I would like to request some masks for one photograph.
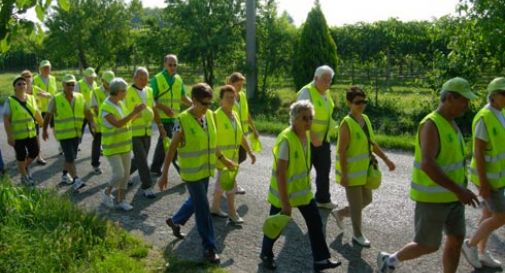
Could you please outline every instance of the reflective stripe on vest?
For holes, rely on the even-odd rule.
[[[199,121],[196,120],[190,112],[185,111],[180,114],[178,119],[184,135],[184,145],[178,148],[178,156],[181,178],[186,182],[191,182],[200,180],[214,175],[214,171],[216,162],[216,146],[217,142],[216,137],[216,128],[212,113],[209,109],[205,115],[207,126],[207,130],[203,129]]]
[[[249,113],[247,97],[245,91],[241,90],[238,94],[239,100],[235,102],[233,109],[237,114],[239,118],[242,128],[243,134],[247,135],[246,136],[250,134],[249,125]]]
[[[156,98],[157,103],[162,104],[171,108],[174,114],[174,115],[170,117],[166,115],[164,111],[159,111],[160,118],[164,119],[177,117],[180,112],[180,106],[182,97],[183,83],[182,78],[177,74],[174,75],[174,81],[170,90],[170,86],[162,72],[155,75],[155,77],[158,88],[158,98]]]
[[[317,138],[321,141],[325,140],[329,142],[331,132],[334,128],[334,122],[332,118],[332,114],[334,106],[334,103],[331,97],[329,90],[325,91],[326,95],[327,104],[324,100],[319,92],[316,88],[313,81],[302,88],[298,93],[298,94],[307,88],[310,96],[310,100],[314,107],[315,115],[311,127],[311,131],[316,134]]]
[[[97,133],[101,133],[101,123],[102,119],[99,115],[101,107],[108,95],[108,93],[104,92],[102,88],[104,87],[98,87],[93,90],[92,96],[94,96],[97,104],[98,111],[95,112],[93,108],[92,110],[94,117],[94,122],[96,127]]]
[[[290,205],[294,207],[308,204],[313,197],[311,190],[310,175],[311,158],[310,139],[310,132],[307,131],[307,145],[304,149],[299,137],[295,134],[290,126],[281,132],[276,139],[273,151],[274,159],[272,169],[272,173],[268,197],[268,201],[273,205],[279,208],[281,207],[281,203],[280,196],[278,192],[277,169],[277,162],[279,149],[279,145],[284,141],[287,141],[289,152],[289,157],[286,177],[287,189],[287,193]]]
[[[150,136],[152,132],[152,122],[154,118],[153,107],[153,98],[152,89],[149,87],[145,87],[142,92],[145,92],[146,107],[136,119],[132,120],[131,125],[132,132],[132,136],[135,137]],[[135,106],[143,103],[142,99],[138,93],[137,89],[132,86],[128,86],[127,93],[124,101],[129,113],[134,111]]]
[[[413,201],[433,203],[449,203],[459,201],[454,193],[442,187],[433,181],[421,168],[420,162],[422,162],[421,151],[419,136],[421,127],[427,120],[431,120],[436,126],[440,140],[439,148],[439,152],[436,159],[436,163],[449,178],[460,187],[466,187],[465,166],[464,141],[460,131],[455,129],[445,118],[435,111],[429,114],[420,122],[416,138],[415,155],[415,161],[412,176],[410,195]]]
[[[118,128],[111,125],[111,128],[106,127],[102,120],[101,124],[103,156],[109,156],[122,153],[130,152],[132,148],[132,139],[131,130],[128,122],[124,127]],[[100,108],[99,115],[101,120],[105,118],[101,116],[103,111],[104,111],[113,115],[118,120],[119,120],[125,117],[128,110],[122,101],[118,102],[121,109],[122,113],[119,112],[110,100],[106,99]]]
[[[49,98],[38,96],[39,90],[45,91],[53,96],[57,94],[58,92],[57,87],[57,83],[55,77],[51,75],[48,76],[48,84],[46,85],[42,79],[40,75],[36,75],[33,79],[33,94],[37,102],[38,107],[41,112],[47,112],[48,108],[48,103],[50,98]]]
[[[239,148],[241,144],[242,136],[243,135],[242,130],[239,119],[236,113],[232,110],[232,114],[235,120],[235,127],[233,127],[232,123],[228,115],[220,108],[215,111],[215,118],[217,133],[217,146],[220,151],[226,158],[230,159],[238,164],[238,158]],[[226,166],[219,160],[216,162],[216,166],[218,169],[222,169]]]
[[[9,96],[8,98],[9,102],[9,106],[11,111],[11,129],[15,140],[18,140],[35,137],[37,133],[36,130],[36,124],[33,118],[27,111],[18,101],[14,99]],[[37,111],[37,103],[35,99],[32,95],[26,94],[26,105],[29,110],[35,115]]]
[[[347,124],[349,131],[349,143],[346,151],[347,167],[348,186],[361,186],[366,184],[368,169],[370,162],[370,149],[367,136],[365,132],[361,127],[359,123],[350,116],[348,114],[341,122],[340,126]],[[370,135],[371,142],[375,142],[375,137],[371,123],[367,115],[363,114],[362,115]],[[340,184],[341,176],[341,171],[340,158],[337,153],[335,168],[336,178],[336,182]],[[340,144],[340,137],[337,140],[337,148]]]
[[[74,92],[73,97],[73,107],[71,104],[66,98],[64,92],[59,92],[54,98],[55,115],[54,116],[54,130],[56,139],[60,140],[69,139],[81,136],[81,130],[83,122],[85,115],[84,113],[85,109],[85,100],[83,95],[79,93]]]
[[[479,120],[483,121],[485,125],[488,137],[488,140],[486,144],[485,155],[485,173],[490,185],[494,190],[505,187],[505,129],[494,113],[486,106],[479,111],[473,119],[472,127],[473,151],[475,148],[475,128]],[[475,157],[472,157],[469,173],[470,181],[479,186],[480,182],[477,171],[477,166]]]

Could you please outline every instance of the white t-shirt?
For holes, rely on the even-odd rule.
[[[475,138],[481,139],[481,140],[486,142],[490,140],[489,139],[486,126],[482,118],[477,121],[475,129]],[[494,113],[494,114],[498,119],[502,125],[503,128],[505,128],[505,117],[503,113],[489,104],[488,103],[485,107]]]
[[[310,92],[308,88],[303,88],[299,94],[296,101],[307,100],[311,101],[311,99]],[[325,103],[326,108],[328,108],[328,102],[327,97],[326,95],[322,95],[319,93],[318,93]]]
[[[278,155],[278,159],[280,159],[288,161],[289,159],[289,145],[287,140],[284,140],[279,143]],[[307,147],[307,140],[302,144],[304,151],[305,151]]]

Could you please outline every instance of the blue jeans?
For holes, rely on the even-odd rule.
[[[187,188],[190,195],[188,199],[183,204],[172,218],[173,223],[177,224],[184,225],[194,213],[198,232],[202,240],[202,245],[205,250],[216,250],[216,243],[214,229],[208,202],[207,194],[209,179],[208,177],[197,181],[185,182]]]
[[[0,173],[4,171],[4,164],[2,154],[0,149]]]

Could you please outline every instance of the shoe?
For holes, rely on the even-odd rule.
[[[42,165],[43,166],[47,164],[47,161],[41,158],[38,158],[36,161],[36,162],[38,165]]]
[[[212,216],[220,217],[223,218],[227,218],[228,216],[228,214],[219,209],[217,210],[215,210],[211,209],[210,212]]]
[[[21,179],[21,184],[25,185],[23,186],[31,187],[35,185],[34,181],[28,176],[22,176]]]
[[[219,264],[220,262],[220,258],[217,253],[212,249],[210,249],[206,251],[205,250],[204,257],[209,263],[215,264]]]
[[[381,273],[390,273],[394,272],[395,268],[395,267],[388,264],[388,262],[387,262],[390,256],[390,254],[385,252],[379,252],[378,256],[377,257],[377,262],[378,272]]]
[[[354,242],[363,247],[370,247],[371,243],[370,242],[366,237],[362,235],[362,236],[357,237],[353,236],[352,238],[353,242]]]
[[[61,183],[63,183],[69,185],[73,184],[74,182],[73,178],[71,177],[69,173],[65,173],[67,174],[63,174],[61,178]]]
[[[337,204],[330,201],[331,202],[322,203],[316,202],[318,208],[322,208],[329,209],[333,210],[333,209],[337,208],[338,205]]]
[[[99,167],[93,167],[93,170],[94,174],[99,175],[103,173],[102,169]]]
[[[122,202],[118,204],[117,208],[122,209],[124,211],[129,211],[133,209],[133,206],[130,204],[125,200],[122,201]]]
[[[168,226],[172,229],[172,232],[174,236],[180,239],[183,239],[185,236],[185,234],[180,232],[180,225],[173,223],[173,221],[171,217],[165,221]]]
[[[265,255],[260,255],[260,258],[264,267],[270,270],[274,270],[278,267],[277,266],[275,262],[274,257]]]
[[[86,186],[86,185],[83,180],[77,177],[74,180],[73,184],[72,188],[73,186],[74,191],[77,191],[82,188]]]
[[[328,269],[335,268],[341,265],[341,262],[339,261],[334,261],[330,259],[327,259],[321,262],[316,262],[313,264],[314,270],[315,272],[319,272],[323,270]]]
[[[229,214],[228,223],[235,225],[239,225],[244,223],[243,217],[242,219],[237,213],[235,217],[233,217],[230,215]]]
[[[479,259],[482,265],[487,267],[494,268],[500,268],[502,267],[502,263],[498,260],[493,257],[489,251],[487,251],[483,254],[479,254]]]
[[[245,189],[237,185],[237,190],[236,188],[235,194],[245,195],[244,194],[246,193]]]
[[[482,267],[482,265],[479,259],[478,251],[476,246],[472,247],[471,248],[468,244],[469,240],[465,239],[463,243],[462,250],[463,254],[466,259],[474,268],[478,269]]]
[[[113,208],[114,206],[114,198],[111,194],[106,194],[105,188],[101,193],[102,197],[102,204],[109,208]]]
[[[155,198],[156,196],[153,191],[151,186],[150,188],[148,188],[145,190],[143,192],[144,197],[151,199]]]
[[[131,180],[129,180],[127,184],[127,187],[129,187],[133,186],[134,182]]]
[[[155,177],[161,177],[162,174],[161,171],[151,171],[151,175]]]
[[[341,215],[338,210],[334,209],[336,210],[331,211],[332,216],[335,218],[336,222],[338,228],[342,230],[344,229],[343,227],[343,223],[344,217],[342,216]]]

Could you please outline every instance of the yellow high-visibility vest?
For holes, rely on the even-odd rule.
[[[60,140],[69,139],[81,136],[81,130],[85,115],[85,100],[83,95],[79,93],[74,92],[73,97],[74,103],[72,107],[71,103],[66,99],[64,92],[59,92],[54,98],[54,104],[55,109],[54,120],[54,130],[56,139]]]

